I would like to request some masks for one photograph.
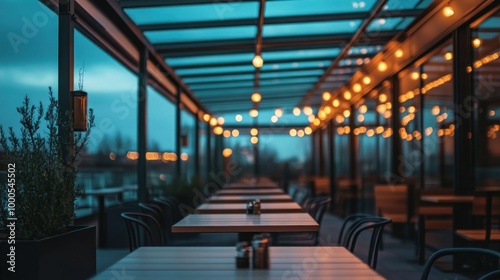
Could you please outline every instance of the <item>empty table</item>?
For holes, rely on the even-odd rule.
[[[271,182],[260,182],[258,183],[234,183],[228,184],[224,186],[224,189],[269,189],[278,188],[278,184]]]
[[[203,204],[198,207],[194,212],[198,214],[238,214],[236,213],[245,214],[246,212],[246,203],[213,203],[209,204]],[[261,203],[261,213],[297,213],[302,212],[301,206],[295,202],[280,202],[276,203]]]
[[[248,214],[192,214],[187,216],[176,224],[172,226],[172,233],[240,233],[240,240],[247,240],[251,237],[253,233],[270,232],[315,232],[319,231],[319,224],[307,213],[273,213],[271,214],[250,215]]]
[[[215,279],[224,280],[257,279],[261,280],[274,279],[368,279],[385,279],[354,255],[343,247],[319,246],[303,246],[299,247],[269,247],[270,269],[237,269],[235,263],[236,252],[234,247],[142,247],[131,253],[98,275],[94,279],[173,279],[189,280],[194,279]]]
[[[206,203],[245,203],[251,200],[260,199],[262,203],[271,202],[293,202],[293,199],[289,195],[285,194],[277,194],[275,195],[222,195],[224,196],[215,195],[207,199]]]
[[[267,195],[284,194],[284,193],[281,189],[277,188],[261,189],[252,189],[248,188],[250,189],[224,189],[220,190],[215,194],[218,195]]]

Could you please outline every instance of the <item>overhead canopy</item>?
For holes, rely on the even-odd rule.
[[[208,109],[215,114],[246,111],[254,106],[250,98],[252,92],[260,92],[262,96],[259,108],[292,108],[299,105],[318,106],[321,102],[321,92],[339,89],[362,66],[370,61],[375,54],[382,50],[384,45],[422,13],[433,0],[378,0],[267,0],[211,1],[205,0],[119,0],[125,12],[142,31],[157,51],[182,79]],[[251,64],[255,54],[260,54],[265,62],[259,70]],[[356,42],[351,40],[362,26],[364,32]],[[352,46],[343,57],[338,58],[345,46]],[[378,13],[373,14],[380,4],[384,4]],[[335,67],[330,67],[335,60]]]

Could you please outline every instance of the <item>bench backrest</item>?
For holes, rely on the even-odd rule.
[[[409,208],[409,189],[408,185],[402,184],[397,185],[374,185],[375,208],[376,214],[392,219],[394,223],[399,223],[408,222],[410,217]]]

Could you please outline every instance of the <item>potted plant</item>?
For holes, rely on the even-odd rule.
[[[95,261],[96,241],[95,227],[72,227],[75,216],[74,211],[75,200],[80,191],[75,184],[78,157],[89,140],[90,130],[94,125],[94,116],[91,108],[88,121],[89,129],[81,134],[74,132],[71,112],[61,112],[49,86],[49,106],[45,109],[41,102],[38,106],[30,104],[29,97],[25,97],[22,106],[16,109],[21,116],[20,136],[11,126],[6,132],[0,124],[0,145],[3,155],[0,159],[6,170],[0,177],[0,246],[1,264],[0,279],[86,279],[96,273]],[[75,136],[71,144],[58,135],[61,130]],[[66,153],[62,151],[67,147],[71,147]],[[47,126],[42,130],[43,122]],[[67,154],[65,159],[62,155]]]

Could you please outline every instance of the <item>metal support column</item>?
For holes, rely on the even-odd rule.
[[[211,127],[209,123],[207,121],[206,126],[206,166],[207,164],[206,169],[207,172],[206,177],[207,182],[210,178],[209,174],[212,172],[212,162],[211,143]]]
[[[353,105],[352,104],[350,108],[351,114],[349,118],[349,126],[351,130],[349,134],[349,155],[350,169],[349,176],[350,180],[354,182],[356,180],[358,171],[357,160],[357,137],[353,132],[355,125],[355,117],[354,115],[355,109]]]
[[[193,179],[198,181],[197,184],[201,178],[200,169],[200,134],[199,129],[200,131],[200,126],[199,113],[195,114],[195,125],[194,146],[194,165],[195,163],[194,170],[195,168],[194,177]]]
[[[312,176],[316,175],[316,144],[317,130],[311,134],[311,140],[312,144],[311,149],[311,156],[310,171],[309,175]]]
[[[181,94],[182,94],[180,85],[177,85],[176,91],[176,112],[175,135],[176,139],[175,144],[175,152],[177,156],[176,165],[176,169],[175,178],[178,183],[181,179],[182,174],[181,149],[181,98]]]
[[[319,144],[318,142],[319,150],[319,176],[325,176],[325,163],[324,144],[325,146],[324,140],[324,136],[323,134],[324,132],[322,128],[318,129],[319,139]]]
[[[330,209],[333,210],[336,204],[336,194],[337,190],[336,185],[336,176],[335,155],[334,151],[335,147],[335,122],[333,118],[329,123],[328,127],[329,149],[328,148],[329,156],[329,171],[330,185],[331,207]]]
[[[474,159],[473,155],[474,149],[473,140],[473,125],[472,110],[473,106],[471,100],[474,100],[474,91],[472,79],[473,75],[472,70],[470,73],[466,70],[472,65],[472,55],[473,53],[471,44],[472,40],[468,25],[455,30],[453,34],[453,48],[454,52],[453,59],[453,75],[454,103],[457,108],[454,112],[455,131],[454,140],[454,183],[456,195],[472,195],[474,191]],[[471,209],[460,204],[461,207],[455,206],[453,212],[453,232],[458,229],[466,227],[469,222],[470,214]],[[453,243],[454,247],[462,246],[460,238],[454,238]],[[460,258],[454,257],[454,267],[457,268],[461,262]]]
[[[59,11],[58,44],[58,105],[61,112],[69,112],[72,110],[71,101],[71,92],[74,88],[74,24],[73,20],[74,10],[74,0],[59,0]],[[66,129],[63,128],[59,130],[59,136],[62,143],[68,143],[61,151],[66,164],[74,164],[69,161],[73,152],[73,135]]]
[[[141,51],[139,64],[138,95],[138,150],[139,157],[138,158],[137,169],[138,187],[137,192],[138,202],[148,202],[147,181],[147,168],[146,163],[147,141],[147,71],[148,51],[144,46]]]
[[[385,181],[389,184],[396,184],[404,182],[404,164],[402,156],[402,150],[401,139],[399,136],[399,131],[401,127],[399,107],[400,107],[399,96],[399,80],[397,75],[394,75],[391,79],[391,86],[392,112],[391,123],[392,135],[391,139],[392,143],[391,160],[391,174],[385,174]]]

